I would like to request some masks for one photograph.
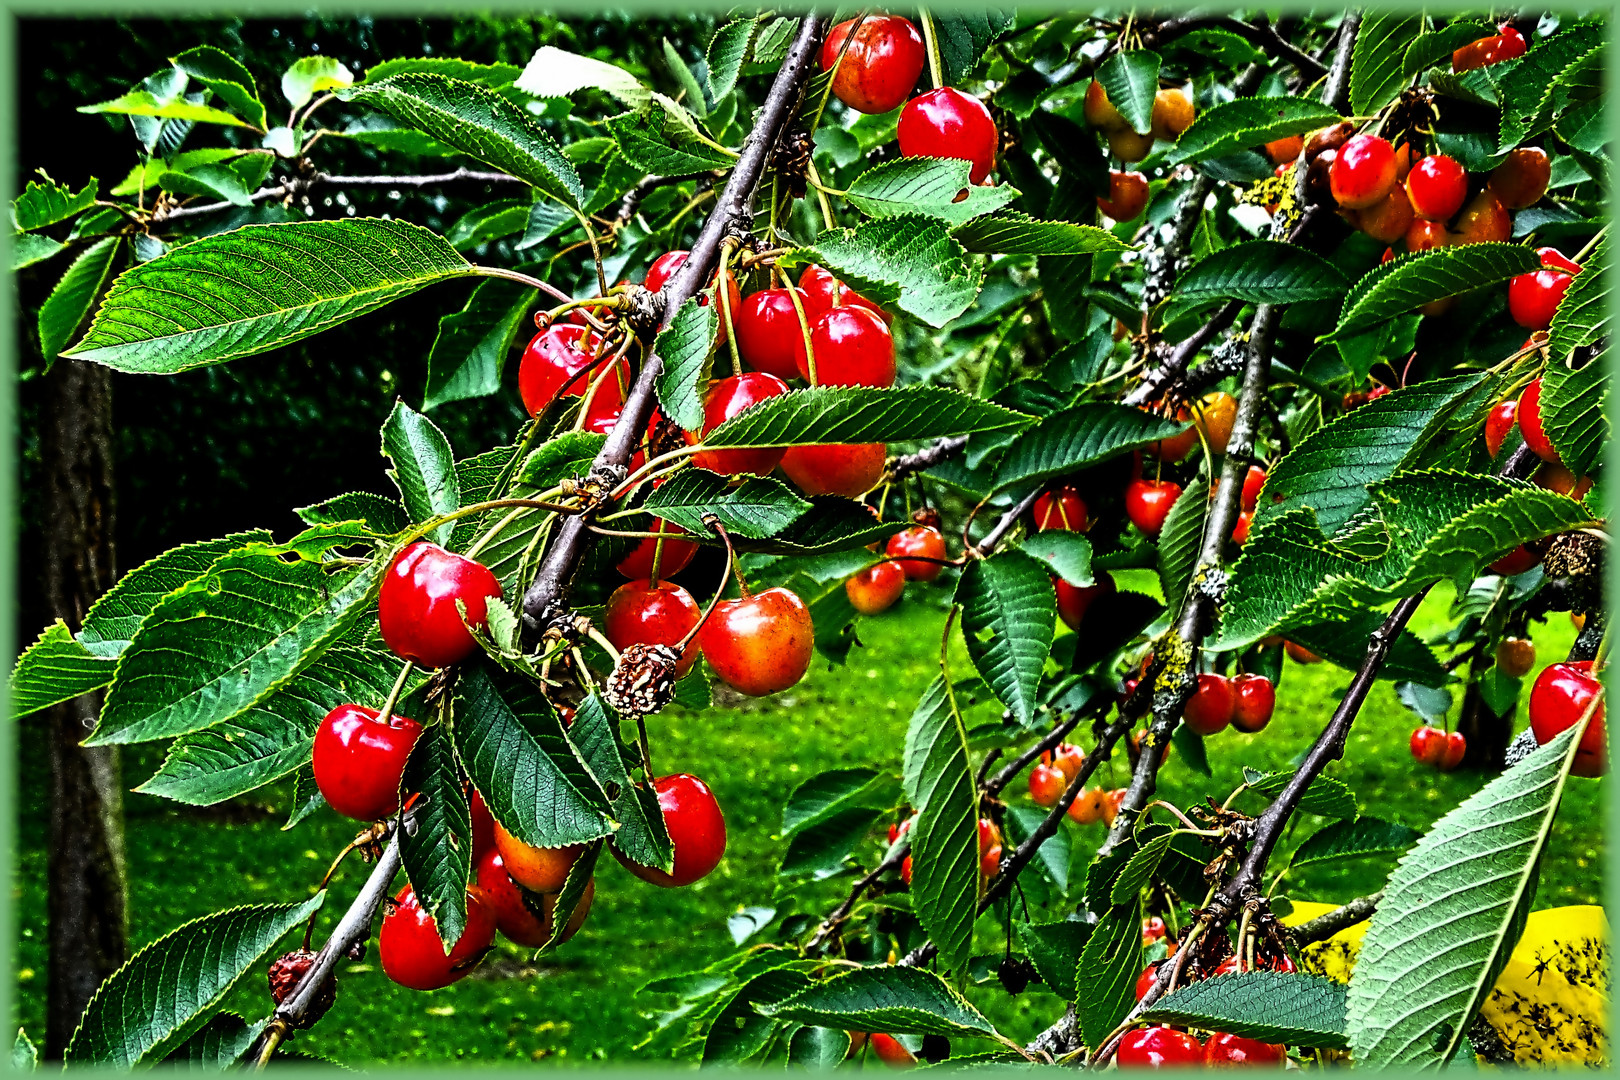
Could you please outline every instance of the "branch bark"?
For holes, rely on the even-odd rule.
[[[890,460],[886,470],[888,479],[895,481],[903,480],[916,473],[922,472],[954,456],[966,447],[968,436],[960,435],[943,437],[923,449],[910,454],[900,455]]]
[[[1297,946],[1303,946],[1328,939],[1343,929],[1369,918],[1375,911],[1384,894],[1380,891],[1371,895],[1356,898],[1333,910],[1291,928],[1290,935]]]

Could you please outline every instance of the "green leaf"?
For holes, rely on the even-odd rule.
[[[818,262],[874,302],[884,303],[897,299],[899,309],[938,329],[965,312],[977,296],[983,279],[983,270],[951,235],[949,226],[941,219],[914,214],[864,221],[854,229],[834,229],[821,232],[813,246],[790,250],[777,259],[783,270]]]
[[[399,670],[399,659],[387,650],[340,645],[331,648],[264,701],[215,726],[176,739],[158,772],[134,790],[190,805],[211,806],[246,793],[298,770],[309,762],[315,734],[328,711],[346,702],[378,709],[383,703]],[[418,676],[408,689],[425,684],[426,676]]]
[[[673,422],[687,430],[701,430],[704,423],[703,402],[699,387],[703,385],[717,337],[718,316],[713,306],[701,304],[698,295],[687,300],[658,335],[654,350],[664,364],[657,378],[656,389],[659,402],[666,416]]]
[[[905,741],[904,772],[905,791],[920,815],[910,832],[913,861],[912,895],[915,912],[928,936],[938,946],[941,965],[960,969],[968,960],[978,897],[979,869],[977,794],[969,762],[966,734],[958,713],[952,708],[943,679],[937,677],[924,693],[910,719]]]
[[[1329,299],[1344,295],[1350,283],[1335,266],[1322,257],[1296,245],[1270,240],[1258,240],[1235,245],[1213,253],[1198,263],[1176,282],[1175,294],[1189,300],[1237,299],[1255,303],[1284,304],[1302,301]]]
[[[1307,788],[1299,803],[1299,808],[1308,813],[1345,820],[1356,818],[1359,812],[1355,796],[1346,784],[1330,776],[1317,775]],[[1246,769],[1245,781],[1252,792],[1265,798],[1276,798],[1292,780],[1295,774],[1291,772],[1275,772],[1264,774],[1254,774]]]
[[[852,855],[855,846],[868,836],[882,811],[858,807],[842,809],[826,820],[810,826],[790,837],[777,871],[779,877],[794,877],[803,875],[826,876],[841,870]]]
[[[41,172],[42,181],[29,181],[21,194],[14,199],[12,205],[12,218],[14,226],[19,232],[27,232],[72,219],[95,203],[98,185],[94,177],[77,193],[57,183]]]
[[[1206,777],[1214,776],[1208,760],[1207,748],[1203,736],[1194,731],[1184,723],[1176,727],[1172,733],[1172,745],[1188,766]]]
[[[1073,855],[1068,832],[1060,828],[1037,848],[1034,863],[1061,892],[1067,892],[1069,884],[1069,872]],[[1034,807],[1008,806],[1005,821],[1012,844],[1020,845],[1029,839],[1047,815],[1047,811]],[[1072,979],[1073,968],[1071,963],[1070,974]]]
[[[413,522],[420,523],[460,508],[460,494],[452,449],[442,432],[429,419],[397,400],[382,428],[382,453],[394,466],[387,472],[400,492],[407,512]],[[427,537],[440,545],[448,542],[454,522],[445,522],[434,528]]]
[[[536,448],[525,460],[518,473],[518,482],[542,491],[554,487],[566,478],[580,476],[587,472],[591,464],[606,442],[606,435],[585,431],[568,431]]]
[[[1223,1031],[1249,1039],[1307,1048],[1343,1049],[1346,1045],[1345,1023],[1346,993],[1344,986],[1316,975],[1263,970],[1233,973],[1185,984],[1144,1011],[1142,1018],[1148,1022],[1191,1026]]]
[[[232,56],[213,46],[202,45],[183,51],[171,59],[175,67],[213,92],[216,97],[247,120],[252,125],[261,129],[265,128],[267,120],[265,107],[257,96],[254,79],[248,69]]]
[[[331,91],[341,91],[353,84],[353,75],[343,64],[328,56],[301,57],[282,75],[280,86],[283,94],[296,112],[310,102],[316,93]]]
[[[690,113],[668,98],[655,94],[650,105],[641,111],[628,113],[608,119],[607,127],[617,142],[619,151],[630,164],[649,173],[665,175],[683,175],[730,167],[735,161],[734,156],[704,133]]]
[[[205,1072],[221,1072],[238,1065],[268,1023],[268,1019],[249,1024],[238,1014],[223,1012],[215,1015],[183,1044],[165,1058],[165,1063],[183,1064]]]
[[[1091,931],[1091,926],[1077,919],[1049,923],[1016,922],[1014,926],[1019,944],[1024,948],[1046,985],[1063,1000],[1071,1002],[1077,998],[1076,977],[1080,956]]]
[[[1340,820],[1319,830],[1301,844],[1292,856],[1289,865],[1294,866],[1372,854],[1405,851],[1422,836],[1417,830],[1405,825],[1372,817],[1361,817],[1351,820]]]
[[[1581,369],[1572,370],[1558,362],[1549,363],[1544,372],[1541,405],[1544,429],[1565,465],[1581,476],[1598,462],[1608,442],[1610,430],[1606,414],[1610,380],[1606,377],[1607,359],[1605,354],[1591,358]]]
[[[456,220],[445,233],[446,239],[459,251],[468,251],[495,240],[525,232],[529,221],[531,202],[521,199],[502,199],[476,206]]]
[[[359,521],[378,536],[388,536],[402,531],[410,524],[403,507],[398,501],[368,492],[348,492],[309,506],[298,508],[294,511],[304,523],[311,525]],[[267,533],[258,539],[270,540]]]
[[[1349,89],[1352,111],[1360,116],[1375,113],[1394,99],[1410,80],[1411,76],[1404,67],[1407,51],[1424,29],[1423,16],[1391,12],[1368,12],[1360,25],[1353,46]]]
[[[1045,564],[1056,576],[1077,587],[1087,587],[1096,583],[1092,568],[1092,548],[1088,539],[1081,534],[1061,529],[1049,529],[1023,540],[1020,551]]]
[[[1087,1045],[1097,1047],[1128,1013],[1133,1002],[1134,984],[1144,966],[1141,941],[1141,906],[1139,900],[1107,910],[1092,931],[1081,953],[1076,980],[1076,1005],[1082,1035]]]
[[[844,1030],[878,1031],[898,1035],[939,1035],[947,1037],[997,1037],[994,1026],[936,974],[914,967],[878,965],[848,971],[818,983],[788,999],[755,1007],[763,1016]]]
[[[469,156],[528,182],[533,187],[577,212],[586,198],[576,169],[531,113],[495,92],[473,84],[431,74],[401,73],[375,84],[356,86],[339,93],[344,100],[376,108]]]
[[[1563,792],[1581,728],[1577,724],[1536,750],[1443,817],[1396,865],[1364,939],[1350,983],[1347,1012],[1349,1044],[1356,1062],[1376,1068],[1394,1065],[1443,1067],[1458,1050],[1462,1038],[1494,984],[1521,933],[1533,899],[1539,867]]]
[[[1089,402],[1048,416],[1019,436],[1007,450],[996,474],[996,488],[1069,473],[1181,432],[1189,425],[1116,403]]]
[[[744,544],[750,551],[788,555],[809,555],[854,549],[885,541],[906,526],[894,521],[880,522],[858,504],[840,496],[812,496],[811,509],[780,534],[768,540]]]
[[[1144,841],[1130,857],[1111,888],[1110,898],[1113,905],[1131,904],[1139,898],[1140,891],[1147,886],[1168,851],[1176,835],[1172,832],[1164,832]]]
[[[104,1065],[122,1069],[159,1060],[198,1030],[242,975],[264,958],[282,936],[320,908],[327,894],[322,891],[304,903],[244,906],[208,915],[181,926],[139,950],[96,990],[63,1054],[67,1063]]]
[[[955,225],[1002,208],[1018,196],[1017,190],[1008,185],[972,185],[969,180],[971,163],[963,159],[946,159],[930,157],[905,157],[883,162],[865,171],[850,185],[846,196],[850,203],[869,216],[878,218],[920,214],[942,219]],[[956,201],[964,191],[967,197]]]
[[[1153,108],[1158,87],[1161,59],[1158,54],[1148,50],[1139,49],[1114,53],[1096,69],[1096,77],[1106,91],[1108,99],[1135,132],[1145,134],[1151,130]]]
[[[373,84],[404,72],[434,74],[465,82],[474,83],[496,91],[512,84],[522,71],[517,65],[505,63],[482,64],[453,57],[426,57],[422,58],[397,58],[381,62],[368,68],[363,84]]]
[[[68,355],[132,373],[173,374],[200,366],[264,352],[308,337],[433,284],[469,274],[471,266],[441,238],[420,227],[394,219],[349,219],[249,226],[187,244],[120,274],[99,310],[88,333]],[[248,265],[256,269],[250,278],[241,272]]]
[[[94,655],[76,640],[64,622],[58,619],[20,656],[12,672],[9,685],[13,719],[19,718],[106,686],[112,681],[117,660]]]
[[[1002,210],[961,224],[952,230],[952,235],[968,252],[988,254],[1073,256],[1126,251],[1131,247],[1105,229],[1063,221],[1038,220],[1015,210]]]
[[[497,821],[519,839],[532,846],[555,847],[596,839],[614,831],[609,801],[565,734],[558,715],[530,684],[492,669],[490,663],[480,662],[461,674],[456,689],[452,732],[460,760]]]
[[[613,835],[612,844],[635,863],[668,871],[672,868],[674,850],[656,794],[645,786],[633,784],[618,733],[618,720],[601,700],[598,693],[592,692],[580,703],[568,734],[585,763],[610,797],[612,816],[623,824]]]
[[[956,85],[965,81],[974,70],[991,43],[1014,25],[1015,18],[1012,9],[984,8],[975,11],[964,8],[931,13],[941,62],[941,76],[944,85]]]
[[[1418,253],[1405,253],[1376,268],[1357,281],[1346,297],[1337,326],[1323,340],[1339,341],[1430,302],[1508,280],[1513,276],[1539,269],[1539,261],[1530,249],[1517,245],[1489,242],[1459,246],[1449,246]]]
[[[1188,485],[1172,505],[1161,529],[1157,549],[1157,566],[1163,595],[1172,605],[1186,595],[1202,542],[1210,499],[1206,486],[1196,482]]]
[[[1498,143],[1500,152],[1511,149],[1552,126],[1558,109],[1567,95],[1561,92],[1604,48],[1607,36],[1605,26],[1589,23],[1576,26],[1534,43],[1528,52],[1495,80],[1501,107],[1501,122]]]
[[[897,793],[892,775],[868,768],[848,768],[822,772],[800,784],[783,806],[782,834],[787,837],[824,822],[843,811],[857,807],[886,808],[894,804]]]
[[[1217,105],[1200,114],[1182,135],[1166,160],[1172,165],[1219,158],[1292,135],[1303,134],[1342,119],[1336,111],[1311,98],[1295,97],[1237,98]]]
[[[810,504],[779,481],[771,478],[751,477],[736,489],[730,489],[728,478],[700,469],[690,469],[659,486],[641,508],[698,535],[709,531],[702,518],[713,513],[727,530],[745,538],[765,538],[784,530],[810,508]]]
[[[141,625],[121,656],[117,678],[106,699],[99,723],[86,745],[138,742],[198,731],[233,718],[283,686],[351,627],[373,605],[385,562],[380,556],[353,571],[330,573],[318,562],[305,559],[285,561],[289,548],[253,543],[218,559],[203,576],[166,595]]]
[[[948,435],[1016,428],[1028,423],[1028,416],[954,390],[929,385],[884,389],[865,387],[817,387],[768,398],[715,428],[704,437],[703,445],[712,448],[784,446],[837,443],[863,443],[930,439]]]
[[[443,316],[429,354],[424,410],[449,402],[491,395],[499,391],[501,370],[538,292],[522,283],[492,277],[477,284],[463,310]]]
[[[43,235],[24,233],[16,233],[12,239],[12,271],[16,271],[49,259],[66,249],[67,245]]]
[[[26,1072],[37,1070],[39,1054],[35,1045],[26,1034],[25,1029],[19,1028],[11,1053],[11,1065],[14,1070]]]
[[[467,883],[471,875],[472,829],[470,810],[447,724],[442,722],[425,729],[412,750],[406,772],[406,788],[422,795],[415,814],[416,832],[407,831],[401,840],[402,863],[420,905],[433,917],[446,955],[461,937],[466,926]]]
[[[599,89],[611,95],[632,109],[641,110],[651,101],[651,91],[630,73],[612,64],[578,55],[547,45],[538,49],[514,83],[515,88],[527,94],[542,98],[565,97],[585,89]]]
[[[771,1034],[784,1024],[756,1011],[757,1006],[780,1001],[811,988],[812,982],[802,969],[809,965],[795,964],[781,966],[757,975],[742,986],[715,1018],[705,1037],[702,1058],[703,1066],[738,1065],[764,1050]]]
[[[1052,644],[1056,611],[1056,598],[1050,578],[1040,563],[1016,548],[970,563],[959,579],[954,599],[962,608],[962,630],[967,649],[976,668],[1017,722],[1027,727],[1033,725],[1039,700],[1039,679]]]
[[[733,20],[719,28],[710,42],[706,55],[708,82],[712,98],[717,102],[729,95],[735,87],[744,60],[763,16],[757,15],[751,18]]]
[[[1593,344],[1608,333],[1608,239],[1605,235],[1584,264],[1582,273],[1575,275],[1556,311],[1550,329],[1549,348],[1554,361],[1566,357],[1573,349]]]
[[[677,48],[666,37],[663,41],[663,56],[665,63],[680,85],[682,92],[680,96],[688,108],[696,116],[700,118],[707,116],[707,106],[703,88]]]
[[[120,254],[124,249],[120,237],[107,237],[90,246],[75,259],[39,310],[38,327],[42,354],[49,366],[71,341],[86,318]]]
[[[116,99],[91,105],[79,106],[77,112],[92,114],[117,114],[192,122],[205,122],[229,126],[246,127],[247,123],[230,113],[191,101],[184,97],[164,101],[148,90],[130,90]]]
[[[1481,38],[1494,35],[1496,31],[1486,23],[1457,20],[1440,29],[1423,33],[1417,36],[1406,49],[1402,69],[1408,79],[1440,61],[1445,61],[1448,67],[1453,53],[1457,48]]]
[[[848,1054],[852,1041],[849,1032],[841,1029],[816,1026],[803,1026],[791,1035],[788,1059],[790,1065],[811,1070],[829,1070],[841,1064]]]
[[[293,793],[290,811],[287,822],[281,827],[281,831],[291,830],[319,809],[327,805],[315,781],[312,766],[307,763],[293,774]]]

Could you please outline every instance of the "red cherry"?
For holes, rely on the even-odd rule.
[[[678,585],[661,579],[655,586],[644,579],[626,583],[612,593],[606,605],[603,631],[610,642],[621,651],[633,644],[649,644],[678,645],[701,619],[701,609],[688,591]],[[683,652],[675,668],[676,677],[684,676],[698,658],[699,652],[695,640]]]
[[[1447,736],[1439,766],[1440,770],[1448,773],[1458,767],[1466,753],[1466,739],[1460,732],[1452,731]]]
[[[511,941],[535,949],[546,944],[552,933],[557,894],[528,894],[533,898],[526,902],[524,894],[507,872],[499,851],[489,850],[476,863],[476,881],[487,906],[495,918],[497,929]],[[591,879],[558,941],[565,942],[574,935],[585,920],[594,898],[594,879]]]
[[[674,849],[673,871],[668,873],[633,862],[614,849],[619,860],[632,874],[660,887],[679,887],[688,885],[708,875],[720,862],[726,846],[726,827],[724,817],[712,791],[702,780],[688,774],[674,774],[657,779],[655,786],[662,815]]]
[[[1087,507],[1076,488],[1068,484],[1042,493],[1035,501],[1033,511],[1037,532],[1052,529],[1081,532],[1087,531]]]
[[[1067,782],[1071,782],[1079,776],[1084,766],[1085,755],[1082,749],[1072,744],[1062,743],[1054,750],[1042,753],[1042,762],[1059,770],[1064,776]]]
[[[556,893],[562,891],[568,875],[584,849],[583,845],[576,844],[550,848],[531,846],[510,833],[497,821],[495,825],[495,846],[502,858],[507,873],[519,884],[530,891],[540,894]]]
[[[1112,171],[1110,175],[1110,188],[1108,197],[1098,197],[1096,201],[1099,208],[1105,215],[1117,222],[1134,221],[1145,209],[1149,193],[1149,184],[1141,173]]]
[[[719,601],[698,635],[702,650],[717,675],[730,686],[750,696],[765,696],[788,688],[799,682],[808,670],[813,654],[814,633],[810,611],[799,597],[787,588],[775,587],[741,599]]]
[[[887,458],[887,446],[883,443],[864,444],[831,444],[789,447],[784,455],[781,464],[782,471],[807,495],[837,495],[856,499],[874,488],[882,478]]]
[[[1396,183],[1396,162],[1394,149],[1388,141],[1378,136],[1361,134],[1350,137],[1339,149],[1330,170],[1330,190],[1336,202],[1345,209],[1359,209],[1373,205],[1386,197]]]
[[[904,820],[890,825],[888,831],[888,840],[891,845],[908,832],[915,818],[909,817]]]
[[[1078,631],[1088,609],[1097,598],[1113,592],[1115,588],[1112,578],[1105,574],[1098,574],[1095,585],[1088,587],[1073,586],[1061,578],[1053,577],[1059,616],[1070,629]]]
[[[1127,517],[1144,533],[1153,537],[1157,537],[1171,508],[1182,492],[1182,487],[1174,482],[1140,479],[1132,482],[1126,489],[1125,502]]]
[[[904,859],[901,867],[900,876],[903,883],[909,887],[912,880],[912,857],[908,854]]]
[[[1241,491],[1241,510],[1253,512],[1257,509],[1259,497],[1267,477],[1267,472],[1256,466],[1251,466],[1245,475]]]
[[[985,851],[981,856],[979,869],[981,880],[988,881],[993,878],[1000,870],[1002,854],[1002,845],[998,844]]]
[[[899,558],[898,562],[907,579],[931,582],[937,578],[943,569],[940,563],[923,561],[922,558],[943,560],[947,558],[944,537],[936,527],[919,525],[908,528],[893,536],[888,540],[885,551],[890,556],[917,556],[921,558]]]
[[[1199,1064],[1203,1057],[1203,1045],[1191,1035],[1161,1025],[1128,1032],[1120,1041],[1115,1058],[1120,1068],[1173,1068]]]
[[[852,606],[861,614],[870,616],[878,614],[886,610],[899,600],[903,592],[906,579],[904,571],[898,563],[893,561],[883,561],[866,568],[846,580],[845,589]]]
[[[1487,187],[1479,192],[1455,220],[1455,227],[1451,233],[1451,242],[1455,245],[1465,245],[1483,242],[1505,242],[1510,238],[1512,229],[1512,217],[1497,196]]]
[[[712,385],[705,399],[704,435],[723,423],[765,399],[790,392],[787,384],[777,377],[761,372],[749,372],[720,380]],[[724,475],[749,473],[761,476],[768,474],[780,463],[784,453],[784,447],[735,450],[703,450],[693,455],[694,466]],[[694,445],[702,440],[700,436],[688,432],[684,435],[688,443]]]
[[[471,821],[472,855],[474,863],[494,847],[494,820],[480,792],[470,786],[469,808]]]
[[[1438,768],[1445,755],[1447,740],[1445,731],[1431,726],[1422,726],[1413,731],[1409,741],[1409,748],[1413,758],[1423,764]]]
[[[1210,1067],[1260,1065],[1281,1066],[1286,1058],[1286,1050],[1281,1044],[1270,1044],[1224,1032],[1217,1032],[1211,1036],[1205,1047],[1204,1064]]]
[[[1544,745],[1579,721],[1602,686],[1593,675],[1591,660],[1550,664],[1538,677],[1532,688],[1528,707],[1532,731],[1539,745]],[[1601,776],[1606,768],[1607,747],[1604,703],[1599,702],[1581,739],[1571,770],[1572,775],[1587,777]]]
[[[1149,444],[1149,448],[1161,461],[1178,462],[1184,460],[1194,447],[1198,445],[1198,430],[1196,425],[1189,427],[1183,432]],[[1191,419],[1191,411],[1183,404],[1176,411],[1175,420],[1185,422]]]
[[[600,338],[585,326],[564,323],[552,325],[534,336],[524,351],[519,368],[519,392],[525,406],[531,416],[539,414],[561,395],[583,397],[600,372],[600,368],[581,374],[597,360],[596,353],[602,344]],[[619,361],[612,375],[601,379],[587,414],[594,417],[618,412],[621,406],[629,375],[624,361]]]
[[[981,856],[1002,843],[1002,837],[999,829],[990,818],[980,818],[977,824],[979,849]]]
[[[1525,545],[1521,545],[1489,565],[1489,569],[1502,576],[1515,576],[1526,572],[1540,562],[1540,556],[1531,551]]]
[[[1524,209],[1539,201],[1546,192],[1550,181],[1551,163],[1545,150],[1538,148],[1520,148],[1509,152],[1505,159],[1490,173],[1489,186],[1508,210]]]
[[[801,350],[796,359],[798,374],[814,385],[829,386],[867,386],[885,388],[893,385],[896,377],[895,351],[892,334],[883,319],[869,309],[843,304],[832,309],[817,320],[810,336],[816,368],[812,379],[808,357]]]
[[[1156,981],[1159,962],[1154,962],[1146,966],[1136,982],[1135,989],[1136,1000],[1140,1001]]]
[[[1545,461],[1561,464],[1561,459],[1544,430],[1540,408],[1542,380],[1538,378],[1526,387],[1519,397],[1516,416],[1521,435],[1532,451]]]
[[[1252,523],[1254,512],[1245,510],[1239,514],[1233,528],[1232,535],[1233,541],[1240,545],[1246,544]]]
[[[1533,330],[1543,330],[1548,328],[1572,280],[1571,275],[1562,271],[1546,269],[1514,277],[1509,281],[1508,298],[1509,313],[1517,324]]]
[[[465,976],[491,946],[496,928],[494,916],[477,890],[468,889],[466,927],[447,957],[440,937],[435,919],[418,904],[412,886],[406,885],[394,898],[394,908],[384,917],[378,936],[379,957],[385,974],[396,983],[411,989],[426,991],[443,988]]]
[[[677,538],[687,535],[685,528],[658,518],[652,518],[646,531],[669,533],[662,543],[663,547],[659,567],[661,577],[673,575],[685,568],[696,555],[699,545],[695,542]],[[660,541],[647,536],[615,567],[620,574],[631,579],[650,579],[656,549]]]
[[[1251,674],[1241,674],[1230,680],[1235,701],[1231,723],[1234,729],[1249,734],[1257,733],[1268,725],[1273,714],[1275,702],[1275,689],[1270,680],[1263,676]]]
[[[900,153],[905,157],[931,157],[965,159],[971,163],[969,182],[977,185],[986,179],[992,167],[999,142],[999,136],[993,120],[985,106],[977,98],[950,87],[941,87],[912,99],[904,106],[898,121],[897,130]]]
[[[1518,399],[1509,399],[1498,403],[1488,415],[1485,423],[1484,436],[1489,453],[1493,459],[1498,456],[1507,437],[1514,425],[1518,403]]]
[[[685,250],[675,250],[662,255],[649,267],[644,283],[644,288],[654,292],[661,291],[667,282],[684,263],[689,253]],[[734,320],[741,307],[742,300],[740,290],[734,277],[728,272],[726,277],[727,301]],[[727,338],[723,310],[717,313],[718,323],[717,340],[724,342]],[[700,305],[707,307],[710,303],[712,288],[700,289]]]
[[[1189,728],[1202,735],[1212,735],[1225,728],[1231,721],[1235,706],[1231,685],[1225,677],[1217,674],[1202,674],[1197,677],[1197,686],[1185,707],[1184,718]]]
[[[1029,777],[1028,784],[1031,797],[1036,804],[1043,807],[1055,806],[1066,789],[1070,779],[1059,769],[1053,766],[1037,763],[1032,769]]]
[[[801,275],[798,285],[805,299],[807,317],[813,327],[820,318],[836,306],[851,306],[864,308],[872,311],[888,323],[889,317],[883,309],[849,288],[822,267],[813,264],[807,266]]]
[[[356,820],[369,821],[384,818],[399,808],[399,789],[409,755],[423,728],[414,720],[393,714],[386,723],[379,721],[378,711],[347,703],[330,711],[322,720],[313,743],[312,767],[319,791],[336,812]]]
[[[1406,232],[1404,239],[1408,252],[1417,253],[1445,246],[1450,242],[1450,236],[1443,222],[1415,218]]]
[[[910,1068],[917,1064],[917,1058],[894,1038],[888,1034],[872,1033],[868,1041],[874,1054],[881,1061],[893,1068]]]
[[[1467,173],[1458,162],[1445,154],[1434,154],[1422,158],[1413,165],[1406,179],[1406,190],[1413,211],[1417,216],[1434,221],[1447,221],[1460,210],[1467,193]]]
[[[398,656],[426,668],[440,668],[459,662],[478,647],[467,626],[482,627],[486,619],[486,599],[503,595],[499,582],[489,568],[427,541],[417,541],[402,551],[386,574],[380,590],[378,609],[382,639]],[[457,606],[458,600],[466,611],[466,625]]]
[[[804,331],[788,288],[774,288],[757,291],[746,297],[733,317],[742,359],[753,368],[786,380],[797,376],[804,354]],[[813,325],[814,321],[806,308],[806,326]],[[800,304],[806,303],[801,291]]]
[[[896,16],[875,14],[866,16],[846,50],[844,44],[856,20],[840,23],[829,32],[820,55],[821,70],[827,71],[839,64],[833,83],[833,93],[850,108],[869,114],[887,113],[899,107],[915,87],[926,60],[924,42],[916,27],[909,20]]]

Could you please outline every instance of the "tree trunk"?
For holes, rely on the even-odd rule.
[[[59,1059],[96,987],[127,958],[127,925],[121,768],[117,747],[84,748],[79,744],[97,720],[102,695],[95,692],[51,709],[48,722],[51,775],[51,806],[48,899],[48,1002],[45,1056]],[[51,613],[77,629],[89,605],[114,582],[112,418],[110,372],[96,365],[60,359],[46,377],[40,419],[44,597]]]

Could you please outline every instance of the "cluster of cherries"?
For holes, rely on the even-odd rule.
[[[1040,760],[1032,767],[1028,781],[1030,796],[1037,805],[1048,808],[1057,805],[1064,793],[1080,774],[1085,761],[1084,751],[1072,744],[1062,743],[1053,749],[1043,752]],[[1078,824],[1087,825],[1101,821],[1111,825],[1126,795],[1125,788],[1109,790],[1098,787],[1083,789],[1069,806],[1066,814]]]
[[[947,564],[945,540],[939,528],[937,511],[925,508],[914,515],[915,524],[891,536],[884,547],[885,558],[851,576],[845,583],[846,593],[854,610],[864,615],[877,615],[890,607],[901,597],[906,581],[934,582]]]
[[[1182,89],[1173,87],[1157,89],[1150,119],[1150,131],[1144,134],[1136,131],[1112,103],[1101,80],[1094,80],[1087,88],[1082,107],[1085,122],[1103,133],[1112,153],[1124,163],[1140,162],[1148,156],[1157,140],[1175,141],[1195,119],[1195,107]],[[1099,210],[1116,222],[1134,221],[1145,209],[1149,194],[1149,185],[1145,176],[1136,172],[1114,170],[1110,173],[1109,194],[1096,200]]]
[[[1517,398],[1509,398],[1497,404],[1487,416],[1484,431],[1486,446],[1493,459],[1499,456],[1508,436],[1516,424],[1525,443],[1543,462],[1533,477],[1535,483],[1542,487],[1576,499],[1582,498],[1592,486],[1592,478],[1578,476],[1564,464],[1544,428],[1541,410],[1542,379],[1537,378],[1524,388]],[[1490,565],[1492,570],[1505,576],[1521,575],[1539,563],[1542,555],[1535,545],[1521,545]]]

